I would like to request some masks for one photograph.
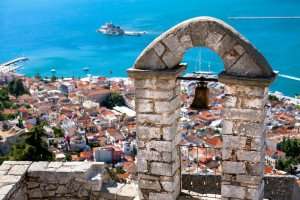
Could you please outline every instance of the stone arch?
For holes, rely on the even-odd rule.
[[[222,156],[222,172],[221,191],[222,199],[257,200],[263,200],[264,183],[263,178],[264,174],[265,132],[264,122],[266,114],[265,109],[266,100],[268,95],[268,87],[275,75],[267,61],[257,49],[231,27],[220,20],[208,17],[198,17],[186,21],[172,28],[154,40],[141,54],[137,59],[133,68],[128,70],[129,76],[134,79],[135,89],[135,108],[137,115],[137,143],[138,147],[137,162],[137,169],[139,176],[139,185],[140,197],[146,200],[166,199],[175,200],[181,194],[180,155],[178,148],[180,141],[179,123],[181,103],[180,94],[180,87],[176,78],[185,70],[185,66],[180,65],[183,56],[187,49],[195,47],[207,47],[213,50],[222,58],[225,69],[219,76],[219,80],[225,84],[222,137],[223,137]]]
[[[223,59],[226,74],[230,75],[243,77],[268,78],[273,76],[273,72],[270,66],[262,54],[247,40],[233,28],[221,20],[210,17],[197,17],[185,21],[173,27],[155,39],[152,43],[147,46],[137,59],[134,65],[134,69],[151,70],[160,70],[173,69],[180,63],[187,49],[195,47],[208,47],[218,54]]]

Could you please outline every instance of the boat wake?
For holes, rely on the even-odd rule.
[[[258,20],[273,19],[300,19],[300,16],[235,16],[231,17],[228,17],[228,19],[235,20]]]
[[[298,77],[288,75],[282,74],[278,74],[279,77],[285,78],[297,81],[300,81],[300,78]]]

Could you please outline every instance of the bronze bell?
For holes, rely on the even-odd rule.
[[[209,101],[209,90],[206,82],[198,82],[197,85],[196,90],[195,88],[195,93],[193,101],[190,107],[192,109],[199,110],[204,109],[208,109]]]

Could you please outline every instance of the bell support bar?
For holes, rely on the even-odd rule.
[[[199,77],[177,77],[177,80],[193,81],[208,82],[218,82],[218,79],[216,78],[207,78],[203,76]]]

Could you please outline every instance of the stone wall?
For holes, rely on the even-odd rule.
[[[7,200],[48,199],[91,199],[94,195],[98,200],[104,192],[103,191],[102,183],[108,180],[106,176],[105,169],[106,165],[104,163],[90,162],[40,162],[18,161],[5,161],[0,167],[0,199]]]
[[[264,179],[265,184],[264,193],[264,198],[271,200],[299,200],[300,196],[300,190],[299,186],[296,181],[296,177],[292,176],[265,176]],[[202,194],[221,194],[221,175],[198,175],[182,174],[182,189],[185,190],[194,192]]]
[[[66,198],[71,199],[84,199],[88,200],[90,196],[93,191],[100,191],[102,184],[102,176],[104,172],[104,167],[103,163],[75,162],[33,162],[28,169],[26,178],[27,196],[30,199],[62,199]],[[91,180],[98,175],[98,179]]]
[[[0,199],[7,200],[27,200],[26,179],[26,172],[29,167],[31,163],[32,162],[25,161],[21,161],[17,162],[13,161],[5,161],[0,167]]]

